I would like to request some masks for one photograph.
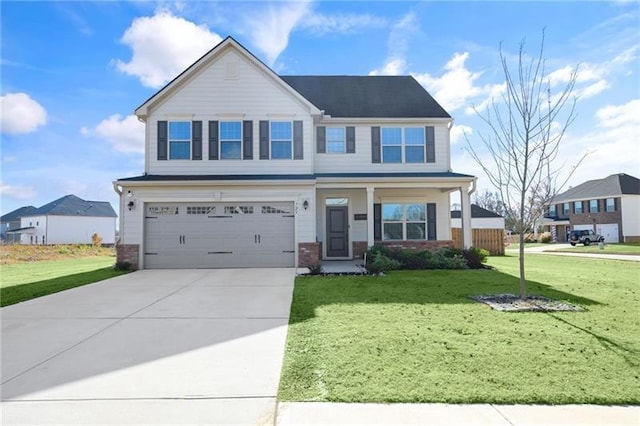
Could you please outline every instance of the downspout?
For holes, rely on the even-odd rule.
[[[118,194],[119,198],[119,219],[118,217],[119,227],[118,238],[115,242],[115,245],[119,245],[121,239],[123,239],[123,218],[124,214],[123,207],[122,194],[123,192],[117,183],[117,181],[112,181],[114,191]]]

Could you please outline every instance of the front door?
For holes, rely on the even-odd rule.
[[[326,257],[349,257],[349,249],[348,244],[349,240],[348,233],[348,206],[326,206],[326,212],[327,246]]]

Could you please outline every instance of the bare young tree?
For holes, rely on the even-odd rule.
[[[557,164],[560,144],[568,127],[575,118],[576,97],[572,96],[578,73],[577,65],[573,68],[565,85],[552,94],[552,86],[545,69],[544,48],[544,31],[537,56],[528,57],[525,51],[525,41],[520,43],[516,70],[512,71],[500,44],[500,56],[506,87],[501,99],[493,100],[485,112],[474,110],[486,126],[485,132],[477,132],[481,143],[476,147],[465,134],[468,149],[473,159],[479,164],[498,193],[505,209],[505,214],[515,226],[514,232],[519,233],[520,298],[527,298],[524,255],[524,233],[533,227],[542,214],[542,208],[561,190],[582,160],[583,156],[572,166],[566,168],[564,164]],[[479,147],[484,147],[490,156],[490,161],[485,161]]]

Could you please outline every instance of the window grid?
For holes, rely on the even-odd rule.
[[[187,121],[169,121],[168,126],[169,154],[169,159],[190,159],[191,139],[191,122]]]
[[[215,207],[213,206],[187,206],[187,215],[196,215],[215,214]]]
[[[403,128],[397,127],[382,127],[381,133],[382,159],[383,163],[425,163],[425,158],[426,136],[424,127],[407,127]]]
[[[151,214],[160,215],[175,215],[179,214],[179,207],[175,206],[149,206],[147,211]]]
[[[556,215],[556,206],[554,205],[550,205],[549,208],[548,213],[550,217],[555,217]]]
[[[220,159],[241,159],[242,149],[242,123],[238,121],[231,121],[227,122],[223,121],[219,123],[220,145]]]
[[[224,213],[227,214],[253,214],[254,210],[253,206],[225,206],[224,209]]]
[[[290,214],[293,212],[289,209],[284,209],[276,207],[270,206],[262,206],[261,209],[262,214]]]
[[[590,200],[589,203],[589,212],[592,213],[597,213],[599,209],[598,208],[598,200]]]
[[[426,208],[426,204],[383,204],[382,209],[382,218],[383,240],[427,240],[427,227]]]
[[[326,128],[326,153],[346,153],[346,130],[343,126],[338,128]]]
[[[579,214],[583,213],[583,210],[582,201],[578,201],[574,202],[574,212],[575,214]]]
[[[568,202],[564,202],[566,203],[563,203],[563,214],[566,215],[564,216],[569,215],[570,211],[570,204]]]
[[[292,159],[293,145],[293,138],[292,121],[270,121],[271,159]]]
[[[606,209],[605,207],[606,212],[615,212],[615,201],[613,198],[610,198],[606,199]]]

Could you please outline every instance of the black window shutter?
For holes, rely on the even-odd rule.
[[[253,121],[243,121],[243,159],[248,160],[253,159]]]
[[[192,160],[202,160],[202,121],[192,121]]]
[[[427,240],[437,240],[436,227],[436,203],[427,203]]]
[[[347,127],[346,128],[346,152],[349,153],[355,153],[355,127],[351,126]]]
[[[372,163],[381,163],[381,150],[380,131],[380,127],[376,126],[371,128],[372,158]]]
[[[373,204],[374,210],[374,241],[382,241],[382,220],[381,216],[382,216],[381,204]]]
[[[317,148],[317,153],[326,153],[326,127],[322,126],[318,126],[316,130],[317,144],[316,142]]]
[[[293,159],[303,159],[303,121],[293,121]]]
[[[157,121],[157,160],[167,160],[168,142],[168,125],[167,121]]]
[[[259,155],[261,160],[265,159],[269,159],[269,121],[259,121]]]
[[[435,148],[435,142],[434,127],[432,126],[425,127],[426,145],[426,163],[436,163]]]
[[[219,141],[218,134],[218,121],[208,121],[209,129],[209,160],[219,160],[218,151],[218,145]]]

